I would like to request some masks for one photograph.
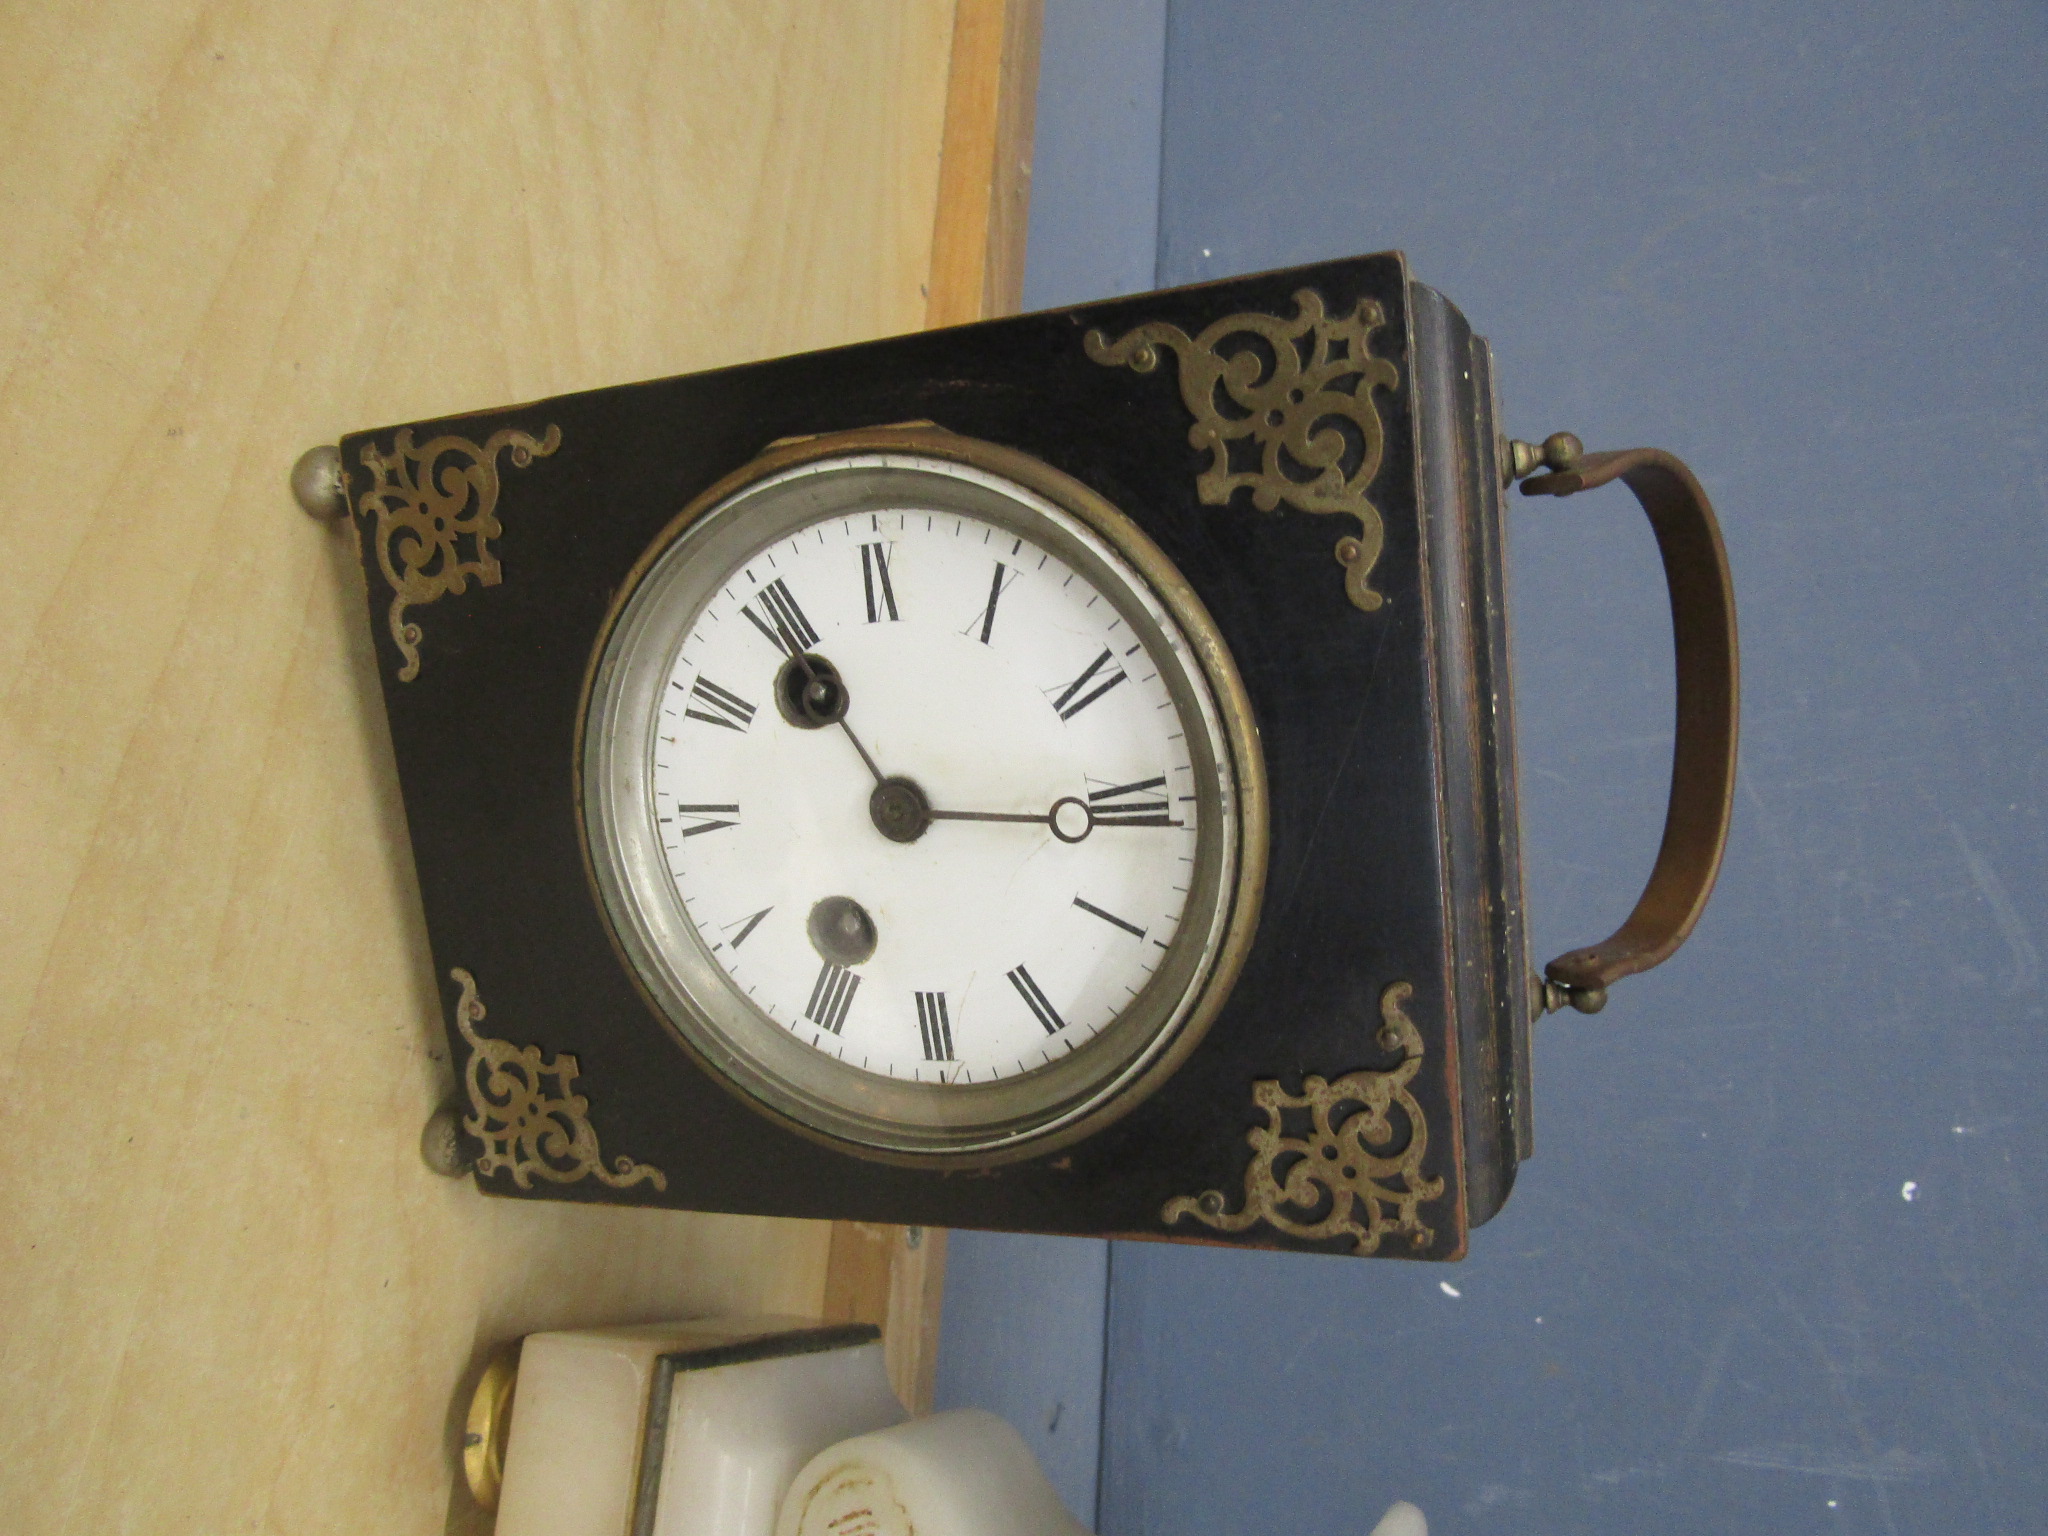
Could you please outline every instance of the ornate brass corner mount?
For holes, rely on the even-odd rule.
[[[497,431],[482,445],[448,434],[415,448],[410,428],[398,432],[390,455],[366,444],[358,456],[375,480],[356,505],[359,516],[376,515],[375,546],[380,566],[395,595],[389,613],[389,629],[404,661],[396,676],[408,682],[419,674],[421,629],[404,618],[407,608],[428,604],[447,593],[462,594],[471,578],[484,587],[499,585],[502,568],[489,543],[504,530],[495,515],[499,491],[498,455],[509,446],[515,468],[553,454],[562,442],[559,427],[549,424],[542,439],[514,428]]]
[[[617,1189],[648,1181],[657,1191],[666,1189],[667,1177],[658,1169],[621,1156],[607,1169],[598,1138],[588,1119],[588,1099],[571,1091],[581,1069],[574,1054],[561,1053],[548,1063],[538,1046],[521,1047],[479,1035],[474,1027],[486,1015],[474,978],[468,971],[456,967],[449,973],[462,989],[456,1012],[458,1028],[472,1049],[465,1068],[465,1085],[474,1114],[463,1120],[464,1129],[484,1143],[485,1150],[474,1166],[481,1175],[506,1170],[520,1189],[531,1188],[534,1177],[555,1184],[576,1183],[589,1176]]]
[[[1259,511],[1275,512],[1283,501],[1304,512],[1349,514],[1359,521],[1359,535],[1340,539],[1335,550],[1349,598],[1360,610],[1376,610],[1385,600],[1369,583],[1385,539],[1380,512],[1365,495],[1384,458],[1384,430],[1371,392],[1396,387],[1400,377],[1392,361],[1370,354],[1370,337],[1386,320],[1380,304],[1364,298],[1344,317],[1330,318],[1320,293],[1304,288],[1293,295],[1298,311],[1292,319],[1253,312],[1227,316],[1193,338],[1167,322],[1143,324],[1112,342],[1095,330],[1084,337],[1085,354],[1103,366],[1126,365],[1141,374],[1156,370],[1162,348],[1176,355],[1182,399],[1195,419],[1188,441],[1212,457],[1196,481],[1199,498],[1206,505],[1226,505],[1237,488],[1248,488]]]
[[[1388,1234],[1405,1236],[1412,1249],[1426,1249],[1436,1234],[1420,1217],[1420,1206],[1443,1195],[1444,1180],[1422,1177],[1427,1147],[1427,1120],[1408,1087],[1423,1061],[1424,1042],[1401,1008],[1413,986],[1401,981],[1388,986],[1381,996],[1379,1044],[1401,1057],[1390,1069],[1352,1072],[1330,1083],[1313,1074],[1304,1078],[1301,1095],[1286,1094],[1277,1080],[1255,1082],[1253,1101],[1267,1115],[1267,1124],[1246,1135],[1255,1155],[1244,1176],[1244,1205],[1232,1213],[1221,1190],[1171,1200],[1162,1208],[1161,1221],[1170,1227],[1185,1215],[1219,1231],[1241,1232],[1262,1221],[1289,1235],[1310,1240],[1350,1236],[1358,1256],[1375,1254]],[[1284,1132],[1284,1111],[1307,1111],[1311,1122],[1307,1135],[1292,1138]],[[1397,1137],[1396,1113],[1407,1136]]]

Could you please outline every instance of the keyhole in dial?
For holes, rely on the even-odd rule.
[[[833,664],[822,656],[811,654],[792,655],[783,665],[776,678],[775,695],[779,711],[787,722],[803,729],[818,729],[835,724],[846,715],[849,699],[845,685]]]

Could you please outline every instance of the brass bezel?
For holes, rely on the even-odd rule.
[[[1136,1107],[1178,1069],[1206,1033],[1241,972],[1257,927],[1267,865],[1269,797],[1256,721],[1227,646],[1197,595],[1157,545],[1123,513],[1080,482],[1029,454],[920,423],[780,441],[694,498],[650,543],[613,598],[586,665],[575,726],[575,821],[588,887],[615,953],[652,1014],[706,1073],[752,1109],[814,1141],[863,1158],[898,1166],[933,1168],[987,1167],[1051,1153],[1096,1132]],[[703,517],[753,484],[815,461],[878,453],[912,455],[955,463],[1021,486],[1081,523],[1132,568],[1179,629],[1217,711],[1220,741],[1237,787],[1234,874],[1222,896],[1229,909],[1209,962],[1182,998],[1192,1000],[1163,1047],[1105,1097],[1043,1131],[1022,1133],[996,1144],[965,1149],[908,1150],[865,1143],[807,1122],[738,1081],[691,1040],[652,991],[619,930],[593,858],[584,772],[592,704],[614,634],[644,581],[675,543]]]

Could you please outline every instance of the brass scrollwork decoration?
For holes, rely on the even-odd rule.
[[[555,1184],[576,1183],[589,1176],[617,1189],[648,1181],[655,1190],[666,1190],[667,1178],[660,1170],[621,1156],[607,1169],[597,1136],[588,1119],[588,1100],[571,1089],[581,1070],[574,1054],[560,1053],[549,1063],[537,1046],[520,1047],[480,1035],[474,1027],[486,1014],[473,976],[461,967],[449,972],[462,988],[456,1009],[457,1026],[472,1050],[465,1068],[465,1085],[474,1114],[464,1119],[464,1129],[486,1145],[475,1169],[486,1176],[505,1169],[520,1189],[531,1188],[534,1177]]]
[[[376,551],[380,566],[395,595],[389,611],[389,630],[404,660],[397,677],[407,682],[419,675],[422,630],[404,617],[408,608],[431,603],[445,594],[462,594],[471,578],[484,587],[498,585],[503,573],[489,542],[503,531],[495,515],[499,491],[498,455],[509,446],[515,468],[554,453],[562,441],[559,427],[550,425],[541,439],[514,428],[497,431],[482,445],[447,434],[416,448],[410,428],[399,431],[390,455],[365,444],[359,458],[375,479],[358,503],[359,514],[376,513]]]
[[[1423,1178],[1428,1126],[1420,1106],[1408,1089],[1425,1053],[1422,1036],[1401,1009],[1413,987],[1404,981],[1387,986],[1381,997],[1379,1044],[1401,1056],[1391,1069],[1352,1072],[1332,1082],[1306,1075],[1301,1095],[1288,1095],[1276,1080],[1255,1082],[1253,1100],[1267,1115],[1267,1124],[1246,1134],[1255,1155],[1244,1176],[1244,1205],[1232,1213],[1221,1190],[1171,1200],[1162,1208],[1162,1221],[1170,1227],[1185,1215],[1219,1231],[1241,1232],[1262,1221],[1291,1236],[1312,1240],[1349,1236],[1358,1256],[1375,1254],[1388,1234],[1404,1235],[1414,1249],[1426,1248],[1436,1235],[1420,1218],[1420,1206],[1444,1193],[1444,1180]],[[1311,1126],[1303,1137],[1285,1135],[1283,1111],[1308,1111]],[[1396,1111],[1407,1135],[1397,1140]]]
[[[1112,342],[1095,330],[1084,336],[1085,353],[1099,365],[1127,365],[1139,374],[1156,370],[1162,348],[1176,355],[1182,398],[1195,419],[1188,441],[1212,457],[1196,481],[1199,498],[1206,505],[1226,505],[1237,488],[1249,488],[1256,508],[1271,513],[1284,501],[1304,512],[1354,515],[1361,529],[1335,546],[1349,599],[1362,610],[1376,610],[1385,600],[1369,583],[1385,539],[1381,513],[1365,495],[1383,460],[1384,430],[1371,392],[1399,384],[1395,364],[1369,352],[1370,337],[1386,320],[1380,304],[1363,298],[1343,317],[1331,318],[1319,293],[1304,288],[1293,295],[1298,311],[1292,319],[1255,313],[1228,315],[1193,337],[1164,321],[1141,325]]]

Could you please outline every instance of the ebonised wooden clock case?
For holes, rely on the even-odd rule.
[[[1543,1002],[1594,997],[1614,969],[1538,979],[1525,940],[1507,646],[1501,489],[1532,454],[1497,437],[1489,351],[1452,306],[1389,253],[881,341],[349,436],[341,458],[430,942],[467,1095],[479,1186],[499,1195],[1450,1259],[1500,1206],[1532,1145],[1528,1033]],[[579,840],[579,720],[594,653],[622,584],[680,510],[779,441],[909,424],[1025,453],[1105,499],[1150,536],[1214,620],[1241,677],[1271,797],[1263,904],[1240,974],[1204,1036],[1157,1088],[1078,1139],[982,1167],[871,1156],[807,1133],[708,1070],[653,1007],[608,931]],[[1682,737],[1726,736],[1681,754],[1663,870],[1694,844],[1674,948],[1712,884],[1733,761],[1733,617],[1723,561],[1677,629],[1721,626],[1726,677],[1681,656]],[[1673,549],[1666,563],[1719,559],[1718,538]],[[1552,456],[1549,490],[1577,490],[1569,454]],[[1578,479],[1630,478],[1642,465],[1599,466],[1592,456]]]

